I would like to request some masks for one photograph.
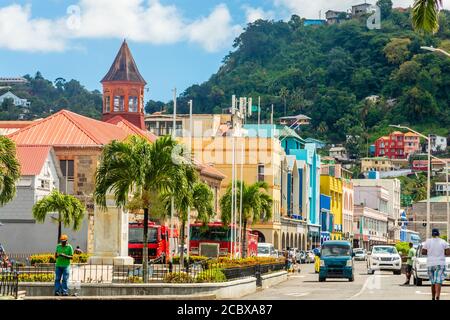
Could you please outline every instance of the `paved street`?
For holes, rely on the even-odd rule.
[[[314,273],[313,264],[303,264],[301,273],[288,276],[288,281],[267,289],[256,292],[243,298],[249,300],[319,300],[323,299],[328,300],[400,300],[431,300],[431,296],[429,282],[425,282],[423,286],[419,287],[413,285],[407,286],[400,286],[405,280],[405,275],[394,275],[388,272],[376,272],[375,275],[367,275],[366,262],[355,262],[356,270],[354,283],[343,279],[330,279],[323,283],[318,283],[318,275]],[[442,289],[441,300],[450,300],[450,284],[447,283]]]

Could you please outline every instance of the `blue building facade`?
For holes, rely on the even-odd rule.
[[[333,216],[331,212],[331,197],[323,194],[321,194],[320,197],[320,217],[321,225],[320,244],[322,245],[324,241],[326,241],[330,240],[333,226]]]

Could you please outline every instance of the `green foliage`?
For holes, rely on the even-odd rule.
[[[227,280],[225,275],[220,269],[216,268],[215,269],[211,269],[203,271],[197,275],[195,281],[198,283],[211,283],[224,282]]]
[[[400,255],[405,256],[408,254],[409,248],[409,242],[400,242],[395,245],[395,246]]]
[[[51,193],[34,204],[32,208],[32,214],[38,223],[44,223],[48,214],[54,213],[58,213],[57,221],[60,225],[64,225],[66,228],[69,227],[76,231],[80,229],[83,221],[86,209],[84,205],[75,196],[64,194],[55,189]],[[59,233],[58,238],[61,236]]]
[[[136,276],[129,276],[128,279],[128,283],[143,283],[143,281],[142,277]]]
[[[46,117],[53,113],[62,109],[66,109],[93,118],[99,119],[101,115],[102,105],[102,94],[97,90],[89,91],[85,88],[76,80],[67,81],[62,78],[58,78],[53,82],[44,78],[40,72],[37,72],[35,76],[25,75],[29,83],[13,85],[11,89],[0,89],[0,95],[9,90],[20,98],[27,99],[30,103],[29,113],[23,113],[21,108],[10,105],[3,104],[0,108],[0,120],[13,120],[18,119],[19,114],[24,114],[26,120],[31,120]]]
[[[24,274],[19,274],[18,277],[19,282],[53,282],[55,281],[55,277],[54,273],[40,273],[32,274],[22,273]]]
[[[46,254],[37,254],[30,256],[29,261],[30,259],[30,264],[33,266],[37,264],[44,264],[55,263],[55,255],[50,253]],[[86,254],[82,253],[84,254],[74,254],[73,256],[72,263],[87,263],[90,254]]]
[[[203,262],[208,260],[210,258],[203,256],[189,256],[190,263],[198,263]],[[180,256],[174,256],[173,259],[173,263],[175,264],[179,264],[180,262]],[[184,257],[185,262],[187,261],[186,257]]]
[[[184,272],[171,272],[173,273],[168,273],[164,276],[164,280],[162,280],[166,283],[194,283],[195,281],[195,279],[191,276],[188,274]]]
[[[233,259],[229,257],[219,257],[221,258],[210,260],[208,261],[208,265],[212,268],[218,265],[222,268],[246,267],[261,264],[269,264],[284,263],[284,258],[262,257],[249,257],[237,259]]]
[[[348,145],[354,156],[366,155],[366,134],[371,142],[382,133],[389,133],[388,125],[401,123],[415,128],[422,127],[426,129],[436,126],[436,118],[444,136],[448,134],[450,126],[450,112],[448,108],[448,98],[450,94],[450,61],[435,53],[427,52],[420,49],[423,45],[445,46],[450,36],[450,13],[444,10],[440,14],[440,31],[434,35],[422,35],[413,31],[410,17],[411,11],[401,12],[392,8],[392,0],[379,0],[383,17],[381,30],[368,30],[363,21],[351,20],[336,25],[324,26],[304,26],[300,17],[294,16],[288,22],[259,20],[248,25],[245,30],[234,42],[235,50],[225,57],[223,65],[207,82],[189,87],[179,98],[180,112],[187,112],[187,100],[194,99],[194,113],[211,113],[229,107],[231,95],[261,97],[262,104],[261,121],[270,120],[270,106],[274,103],[274,119],[284,115],[285,103],[288,115],[303,113],[313,118],[311,125],[302,129],[302,135],[326,140],[332,143],[346,143],[346,135],[360,136]],[[372,95],[380,96],[377,102],[367,103],[365,98]],[[256,121],[256,114],[248,121]]]
[[[14,142],[8,138],[4,136],[0,136],[0,206],[3,206],[14,198],[16,194],[16,183],[20,177],[20,165],[16,156],[16,147]]]

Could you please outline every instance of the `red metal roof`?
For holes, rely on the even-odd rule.
[[[37,175],[41,172],[47,158],[52,147],[50,146],[20,146],[20,145],[16,147],[16,151],[17,157],[21,167],[21,176],[32,176]]]
[[[124,140],[129,134],[124,130],[118,126],[82,116],[66,110],[62,110],[57,113],[47,118],[36,122],[9,135],[9,137],[19,145],[41,145],[64,146],[99,146],[107,144],[113,140]]]
[[[128,135],[138,135],[149,140],[151,142],[152,142],[156,141],[158,137],[152,133],[148,131],[145,131],[137,127],[133,124],[121,116],[120,115],[105,121],[109,123],[113,124],[119,127],[128,133]]]
[[[0,121],[0,128],[9,129],[13,128],[12,129],[16,128],[18,129],[23,128],[34,123],[34,121]]]

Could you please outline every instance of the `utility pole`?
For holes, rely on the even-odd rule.
[[[176,117],[177,97],[177,91],[175,87],[173,90],[174,95],[173,100],[173,104],[174,108],[173,113],[173,123],[172,138],[176,140],[176,133],[175,129],[176,125]],[[169,225],[170,227],[170,231],[173,235],[174,231],[174,227],[173,223],[174,213],[175,208],[174,207],[174,198],[172,195],[171,200],[171,210],[170,221]],[[173,263],[173,252],[172,243],[173,242],[169,241],[170,257],[170,262]],[[184,248],[181,249],[184,250]]]
[[[193,111],[193,100],[190,100],[189,103],[190,126],[189,135],[189,151],[191,155],[192,153],[192,137],[193,119],[192,115]],[[187,259],[189,265],[190,245],[190,223],[191,209],[192,208],[188,207],[187,214]]]
[[[431,158],[431,138],[429,134],[428,137],[428,166],[427,187],[427,219],[426,238],[430,238],[430,231],[431,207],[430,199],[431,193],[431,165],[432,167]]]
[[[257,137],[259,137],[260,123],[260,118],[261,102],[261,98],[259,95],[258,100],[258,122],[257,131],[258,129]]]

